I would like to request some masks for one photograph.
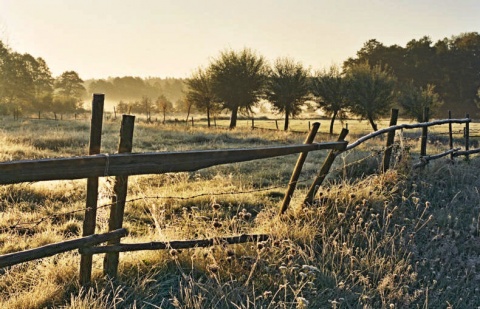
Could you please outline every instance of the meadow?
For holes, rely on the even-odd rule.
[[[308,155],[290,208],[284,216],[277,216],[297,155],[212,167],[194,172],[130,177],[124,225],[129,231],[129,236],[121,240],[128,243],[193,239],[256,233],[269,234],[269,241],[181,250],[142,251],[120,254],[119,279],[107,281],[102,274],[103,255],[95,255],[92,288],[83,290],[78,283],[79,252],[75,251],[0,269],[0,308],[424,308],[480,308],[480,180],[477,172],[480,162],[474,155],[468,161],[458,157],[454,163],[447,159],[432,162],[423,169],[412,169],[412,164],[419,160],[419,131],[408,131],[398,136],[391,170],[379,174],[385,138],[377,138],[338,156],[327,180],[320,189],[314,205],[301,205],[305,194],[326,156],[326,151],[313,152]],[[85,205],[85,180],[26,183],[0,187],[0,255],[80,237]],[[302,143],[307,133],[252,129],[250,120],[241,120],[238,128],[230,130],[220,127],[207,129],[202,119],[193,126],[171,123],[165,125],[140,122],[135,125],[133,152],[236,148]],[[87,120],[66,120],[2,119],[0,126],[0,161],[86,155],[88,146],[89,124]],[[116,153],[120,120],[109,118],[103,126],[102,153]],[[431,137],[427,152],[433,154],[448,150],[447,125],[433,129],[438,134]],[[99,206],[111,203],[113,178],[101,178]],[[368,123],[348,120],[350,142],[369,131]],[[97,233],[108,230],[108,207],[98,209]],[[335,140],[336,136],[327,134],[329,120],[321,119],[321,127],[316,142]],[[291,125],[293,131],[307,131],[309,120],[294,120]],[[456,147],[464,146],[460,133],[455,140]],[[386,119],[379,124],[380,129],[389,125]],[[335,132],[339,132],[342,124],[338,122]],[[454,126],[454,132],[461,132],[461,127]],[[261,126],[261,121],[255,119],[255,126]],[[275,121],[264,121],[272,127]],[[472,123],[472,132],[478,128]]]

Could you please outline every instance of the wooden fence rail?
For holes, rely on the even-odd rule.
[[[130,244],[122,243],[122,244],[93,247],[83,247],[79,249],[80,252],[89,254],[112,253],[146,250],[180,249],[184,249],[206,247],[225,244],[236,244],[248,242],[260,242],[268,240],[270,236],[263,234],[256,234],[248,235],[244,234],[242,235],[227,237],[220,237],[207,239],[189,240],[179,241],[157,242],[140,243]]]
[[[200,169],[223,164],[256,160],[318,150],[335,149],[340,150],[345,148],[347,142],[328,142],[324,143],[303,144],[287,146],[274,146],[259,148],[245,149],[209,150],[177,152],[122,154],[107,154],[66,158],[14,161],[0,163],[0,184],[8,184],[33,181],[79,179],[93,177],[120,176],[195,171]]]
[[[122,228],[117,230],[102,234],[95,234],[72,240],[51,244],[36,248],[19,252],[2,255],[0,257],[0,268],[17,264],[42,258],[52,256],[57,254],[82,248],[82,247],[96,245],[114,239],[118,239],[127,235],[127,230]]]
[[[389,132],[404,129],[410,129],[421,128],[440,125],[445,124],[451,124],[455,123],[457,124],[468,123],[472,121],[470,118],[463,118],[461,119],[445,119],[428,122],[419,123],[415,124],[405,124],[397,125],[382,129],[376,131],[364,136],[360,138],[354,142],[349,144],[346,148],[346,150],[350,150],[358,146],[362,143],[368,140],[373,138],[384,134]]]

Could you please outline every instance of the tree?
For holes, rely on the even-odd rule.
[[[53,102],[53,88],[54,80],[52,76],[49,68],[45,61],[41,58],[33,58],[30,54],[25,54],[24,59],[28,71],[32,79],[33,86],[34,92],[34,96],[31,105],[32,111],[38,112],[42,112],[46,111],[50,109]]]
[[[419,122],[424,121],[423,117],[424,109],[428,107],[430,111],[434,113],[437,108],[443,104],[438,95],[435,91],[435,86],[429,84],[425,87],[416,87],[412,84],[409,86],[404,88],[400,94],[398,99],[398,103],[403,107],[408,115]]]
[[[377,65],[371,68],[368,63],[363,63],[350,68],[346,73],[347,93],[348,102],[351,112],[352,112],[369,121],[374,131],[378,129],[375,120],[380,116],[387,114],[395,100],[395,94],[394,90],[396,85],[395,79],[388,72],[383,70]]]
[[[151,98],[147,96],[143,96],[141,100],[142,101],[135,101],[134,106],[135,110],[139,113],[145,113],[146,117],[146,121],[149,122],[151,121],[151,113],[156,111],[155,110],[155,106],[153,103]]]
[[[57,104],[63,105],[63,111],[67,112],[71,112],[77,109],[82,107],[82,98],[86,91],[85,87],[83,85],[83,81],[75,71],[66,71],[59,76],[55,82],[55,86],[57,94],[57,98],[56,100]]]
[[[118,104],[116,106],[116,110],[118,113],[125,114],[130,114],[134,105],[133,103],[122,101],[124,100],[120,100]]]
[[[155,103],[157,108],[157,110],[161,112],[163,116],[163,124],[165,124],[166,120],[166,113],[173,110],[173,106],[172,102],[168,100],[165,96],[166,95],[160,95],[157,99]]]
[[[301,107],[308,98],[309,91],[308,82],[308,73],[301,64],[289,58],[278,58],[275,62],[272,70],[269,75],[266,90],[266,97],[272,104],[275,110],[285,114],[284,131],[288,130],[289,122],[289,116],[294,117],[301,113]]]
[[[262,97],[267,78],[268,69],[263,56],[257,56],[254,52],[249,49],[244,49],[238,52],[228,50],[221,53],[220,56],[211,63],[210,68],[212,83],[212,90],[216,97],[223,103],[223,107],[231,111],[230,129],[236,127],[237,117],[239,109],[251,112],[251,109]]]
[[[13,108],[23,110],[28,110],[35,96],[32,73],[28,70],[24,55],[14,52],[12,52],[5,55],[2,66],[2,102],[5,107],[4,111],[8,113]]]
[[[218,105],[215,101],[215,96],[212,89],[212,82],[211,75],[206,71],[199,68],[186,82],[188,89],[186,96],[186,101],[194,105],[198,110],[203,111],[207,113],[207,118],[208,128],[211,124],[211,112],[219,109]],[[188,121],[188,115],[187,118]]]
[[[329,70],[317,73],[317,76],[312,80],[311,89],[313,95],[317,98],[317,102],[320,108],[324,110],[326,114],[331,116],[330,128],[329,130],[330,134],[333,134],[334,123],[337,116],[343,117],[344,112],[347,107],[347,89],[345,85],[345,81],[340,72],[339,68],[335,66],[331,66]]]

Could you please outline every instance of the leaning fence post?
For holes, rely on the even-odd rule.
[[[386,172],[389,168],[392,151],[392,146],[394,142],[395,132],[395,130],[393,130],[388,132],[387,139],[386,149],[384,153],[383,162],[383,172]],[[397,123],[399,110],[397,109],[392,109],[391,112],[390,127],[396,125]]]
[[[89,155],[99,154],[101,146],[101,138],[103,118],[104,100],[104,94],[94,94],[92,104],[92,112],[90,136]],[[98,177],[89,177],[87,180],[87,191],[85,216],[83,224],[83,237],[94,234],[96,223],[97,200],[98,194]],[[80,264],[80,284],[85,287],[91,282],[92,261],[92,254],[82,254]]]
[[[288,188],[286,193],[280,210],[280,214],[283,214],[287,209],[289,205],[294,192],[296,188],[297,182],[306,159],[309,152],[302,152],[299,156],[296,165],[289,181]],[[320,126],[320,123],[316,122],[313,125],[312,129],[306,139],[304,144],[312,144],[318,130]]]
[[[467,152],[466,155],[466,160],[469,160],[469,153],[468,155],[469,147],[469,122],[466,122],[465,125],[465,151]],[[470,118],[468,112],[466,115],[467,120],[468,119]]]
[[[332,149],[329,153],[323,164],[319,173],[315,179],[308,192],[304,200],[304,204],[312,204],[319,187],[327,176],[336,156],[340,151]],[[348,133],[348,129],[342,129],[337,141],[344,141]]]
[[[128,182],[128,176],[115,176],[114,190],[114,194],[112,197],[112,204],[110,212],[109,225],[109,231],[113,231],[122,227],[123,223],[124,210],[126,201]],[[132,150],[133,132],[134,130],[135,116],[129,115],[123,115],[120,132],[120,139],[118,153],[130,153]],[[114,279],[117,275],[119,260],[119,252],[113,252],[111,253],[106,253],[104,260],[104,274]],[[119,243],[119,239],[108,240],[108,245],[115,245]]]
[[[421,151],[420,155],[423,157],[424,156],[426,156],[427,141],[428,133],[428,127],[426,126],[422,128],[421,145]],[[423,120],[424,122],[428,122],[429,120],[429,108],[427,107],[424,108]]]
[[[278,121],[279,120],[275,120],[276,129],[279,130]]]
[[[449,149],[452,150],[453,148],[453,135],[452,124],[450,121],[449,126]],[[454,155],[453,151],[450,155],[450,158],[453,163],[454,160]],[[452,115],[451,111],[448,111],[448,115],[449,119],[452,119]]]

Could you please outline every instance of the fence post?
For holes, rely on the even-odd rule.
[[[253,131],[254,127],[254,119],[252,116],[251,123],[251,128]]]
[[[428,133],[428,126],[427,128],[426,126],[422,128],[421,145],[421,151],[420,155],[421,157],[426,156],[427,141]],[[424,108],[423,120],[424,122],[428,122],[429,120],[429,108],[427,107]]]
[[[331,167],[337,155],[340,151],[334,150],[332,149],[329,153],[323,164],[319,173],[315,179],[308,192],[304,200],[304,204],[312,204],[319,187],[322,183],[328,174]],[[342,129],[337,141],[344,141],[348,133],[348,129]]]
[[[469,122],[466,122],[465,125],[465,149],[467,152],[466,156],[466,160],[469,160],[469,153],[468,155],[469,147]],[[466,115],[466,118],[470,118],[468,112]]]
[[[280,210],[280,214],[284,214],[289,206],[292,197],[296,188],[297,182],[306,159],[309,152],[302,152],[299,156],[296,165],[289,181],[288,188],[286,193]],[[312,144],[321,123],[315,122],[312,129],[309,133],[303,144]]]
[[[104,100],[104,94],[94,94],[92,104],[92,112],[90,136],[89,155],[99,154],[101,146],[101,138],[103,118]],[[83,237],[94,234],[95,230],[98,192],[98,177],[91,177],[87,179],[87,191],[85,216],[83,224]],[[80,264],[80,284],[84,287],[90,284],[92,267],[92,254],[82,254]]]
[[[276,129],[279,130],[278,121],[279,120],[275,120]]]
[[[311,124],[309,120],[308,122],[308,129],[310,132],[311,128]]]
[[[451,151],[453,148],[453,134],[452,123],[449,123],[449,147]],[[454,155],[453,151],[450,155],[450,159],[453,163],[454,159]],[[448,111],[448,115],[449,119],[452,119],[452,116],[451,111]]]
[[[193,128],[194,126],[194,119],[195,118],[191,117],[191,122]]]
[[[383,172],[386,172],[389,168],[392,151],[392,146],[394,142],[395,132],[395,130],[388,132],[387,139],[386,149],[384,153],[383,162]],[[397,123],[399,110],[397,109],[392,109],[391,112],[390,127],[396,125]]]
[[[110,212],[109,225],[109,232],[122,228],[124,212],[127,194],[128,180],[128,176],[115,176],[114,190],[114,194],[112,197],[112,204]],[[123,115],[120,132],[120,139],[118,153],[130,153],[132,150],[134,125],[135,121],[135,116],[129,115]],[[113,252],[111,253],[106,253],[104,260],[104,274],[112,278],[117,278],[117,273],[119,261],[119,252]],[[120,243],[120,239],[114,239],[107,242],[110,245],[115,245]]]

